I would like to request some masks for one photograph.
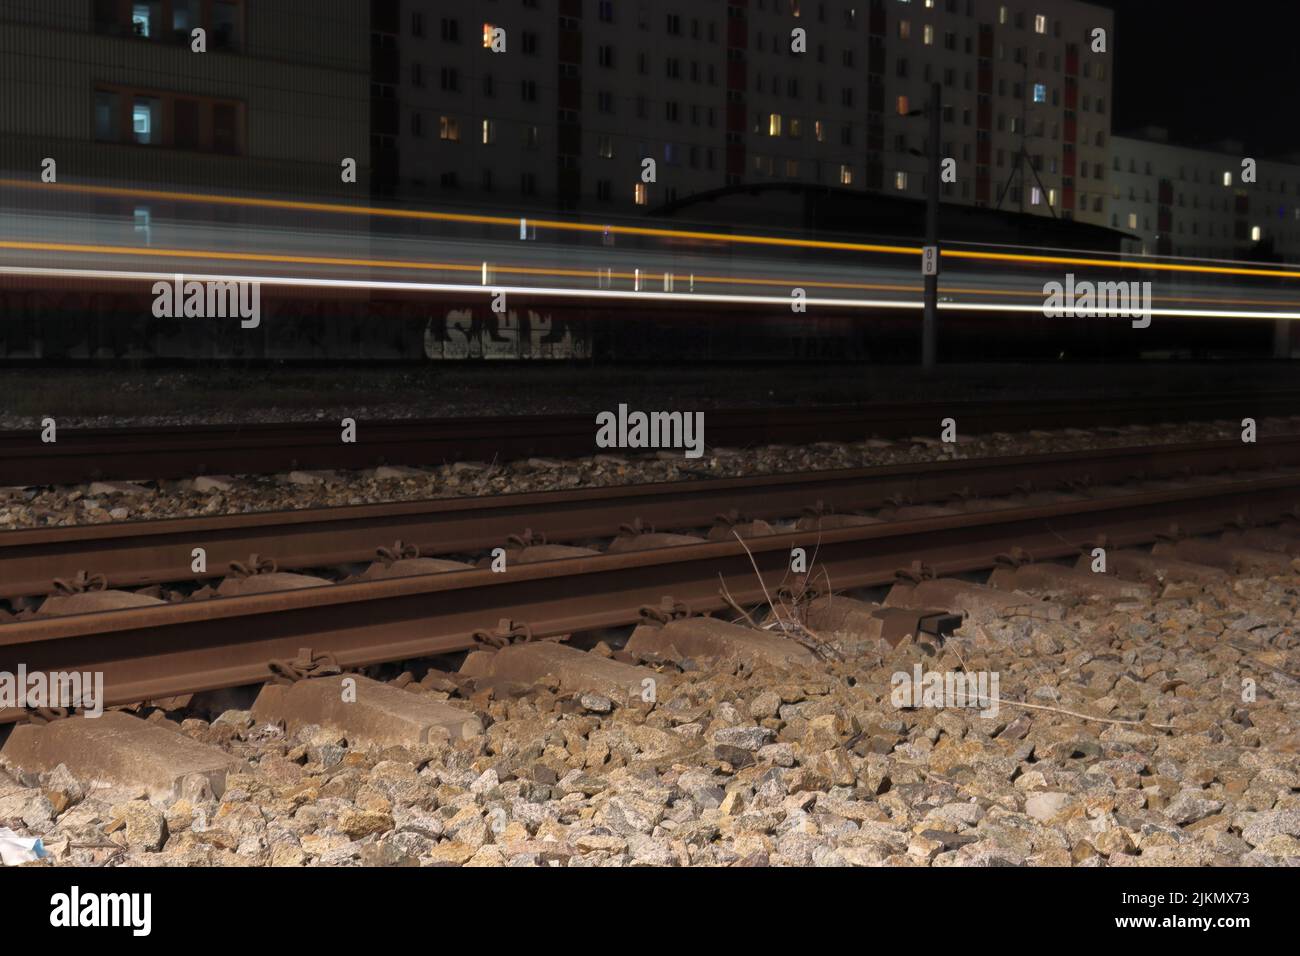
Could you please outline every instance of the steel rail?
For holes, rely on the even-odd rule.
[[[829,511],[848,512],[884,507],[892,498],[934,503],[961,494],[987,497],[1014,494],[1029,482],[1042,491],[1085,479],[1095,485],[1126,481],[1138,473],[1157,478],[1188,472],[1300,466],[1300,435],[1247,443],[1223,441],[898,465],[869,468],[606,487],[538,493],[419,501],[11,531],[0,535],[0,599],[52,593],[55,579],[71,579],[80,571],[104,575],[110,588],[210,579],[226,574],[229,564],[255,554],[273,558],[284,571],[374,561],[377,548],[402,540],[429,555],[475,554],[505,545],[508,537],[530,528],[555,543],[616,536],[621,525],[637,519],[662,531],[708,527],[719,514],[736,511],[751,519],[792,517],[820,501]],[[192,571],[192,551],[199,546],[205,550],[206,571]]]
[[[60,428],[55,442],[42,442],[40,429],[0,431],[0,486],[70,484],[102,478],[159,480],[207,474],[271,473],[295,469],[366,468],[382,464],[439,465],[452,461],[517,459],[532,456],[579,456],[597,453],[595,413],[358,422],[356,443],[343,443],[338,422],[74,429]],[[746,446],[773,443],[804,444],[821,440],[859,441],[871,435],[887,438],[939,434],[941,419],[953,417],[964,435],[1062,426],[1093,427],[1152,422],[1259,418],[1300,412],[1300,390],[1207,396],[1202,394],[1088,402],[1078,400],[903,403],[845,406],[706,410],[706,435],[709,446]]]
[[[1260,523],[1275,521],[1294,508],[1300,489],[1300,474],[1252,480],[1233,480],[1147,493],[832,530],[772,535],[746,542],[728,541],[513,566],[503,573],[481,571],[412,577],[19,622],[0,628],[0,666],[11,670],[21,661],[30,671],[102,672],[107,706],[264,681],[270,660],[295,657],[302,648],[333,655],[346,668],[473,648],[475,631],[493,629],[502,617],[527,623],[538,638],[637,622],[640,608],[669,596],[700,613],[724,608],[720,585],[741,603],[759,602],[787,579],[791,547],[805,547],[815,558],[815,572],[837,589],[889,584],[896,570],[919,558],[943,575],[992,567],[997,555],[1019,546],[1037,560],[1072,555],[1104,533],[1113,548],[1150,543],[1174,521],[1190,534],[1214,533],[1241,515]],[[1,723],[24,715],[17,709],[0,712]]]

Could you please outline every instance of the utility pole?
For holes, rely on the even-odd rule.
[[[1028,163],[1032,169],[1032,164],[1029,160],[1025,144],[1028,135],[1027,120],[1028,104],[1032,94],[1029,83],[1028,66],[1029,57],[1027,51],[1023,57],[1022,68],[1021,98],[1022,108],[1020,126],[1020,142],[1018,167],[1020,174],[1020,212],[1023,216],[1025,209],[1025,178],[1022,164]]]
[[[931,83],[929,109],[929,136],[925,246],[933,249],[933,269],[923,266],[924,304],[922,339],[922,368],[925,373],[933,372],[936,362],[937,309],[938,287],[938,224],[942,145],[941,84]]]

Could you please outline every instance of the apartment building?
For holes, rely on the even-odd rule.
[[[1129,243],[1133,251],[1151,254],[1224,259],[1280,256],[1294,262],[1300,255],[1300,163],[1250,156],[1241,143],[1225,141],[1200,149],[1169,143],[1167,130],[1149,126],[1132,136],[1116,136],[1112,142],[1111,201],[1111,226],[1140,237]],[[1254,182],[1244,180],[1243,160],[1255,159]]]
[[[44,158],[56,159],[59,182],[110,180],[248,191],[354,194],[368,179],[370,51],[369,9],[353,0],[277,0],[273,3],[223,0],[0,0],[0,76],[5,92],[0,114],[0,169],[35,177]],[[358,160],[358,185],[343,184],[340,164],[345,156]],[[194,51],[195,29],[203,30],[205,52]]]
[[[623,0],[485,0],[471,8],[451,0],[385,0],[374,41],[384,81],[376,87],[392,117],[374,139],[390,192],[436,197],[439,201],[536,205],[631,212],[730,186],[781,180],[921,197],[925,192],[926,106],[931,82],[942,87],[943,155],[956,161],[956,182],[944,184],[946,201],[1109,223],[1109,153],[1113,19],[1111,11],[1074,0],[997,3],[990,0]],[[1093,52],[1096,30],[1104,31],[1107,52]],[[644,182],[646,160],[654,160],[654,181]]]

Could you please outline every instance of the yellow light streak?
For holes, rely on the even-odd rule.
[[[0,177],[0,187],[56,191],[81,194],[202,203],[376,217],[517,227],[523,218],[533,226],[561,231],[694,240],[732,244],[908,255],[921,255],[921,246],[857,243],[631,226],[618,226],[536,219],[525,216],[512,217],[397,209],[357,205],[218,195],[202,193],[60,183],[50,184]],[[1300,270],[1269,269],[1126,260],[988,252],[960,249],[943,249],[943,258],[1078,266],[1088,268],[1114,268],[1185,273],[1252,276],[1292,279],[1300,278]]]

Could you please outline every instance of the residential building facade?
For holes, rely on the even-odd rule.
[[[219,0],[0,0],[0,77],[6,101],[0,111],[0,166],[7,174],[38,175],[44,158],[54,158],[60,183],[101,179],[165,185],[191,184],[236,191],[348,194],[367,189],[369,160],[369,9],[353,0],[277,0],[273,3]],[[344,184],[341,169],[345,157],[357,160],[357,184]]]
[[[1278,254],[1291,262],[1300,257],[1300,163],[1249,156],[1241,143],[1224,141],[1207,148],[1195,148],[1168,143],[1167,130],[1150,126],[1134,136],[1118,136],[1113,139],[1111,179],[1111,227],[1136,235],[1130,244],[1133,251],[1149,254],[1233,260]],[[1245,160],[1254,160],[1253,181],[1249,180]]]
[[[445,201],[635,212],[724,187],[783,180],[923,197],[926,188],[927,100],[932,82],[942,89],[943,156],[955,160],[956,181],[943,184],[946,201],[1108,223],[1112,13],[1076,0],[998,3],[987,0],[697,0],[691,4],[642,0],[489,0],[470,9],[454,0],[380,0],[376,39],[379,90],[392,114],[374,141],[386,156],[387,192]],[[654,160],[654,181],[645,182],[646,160]]]

